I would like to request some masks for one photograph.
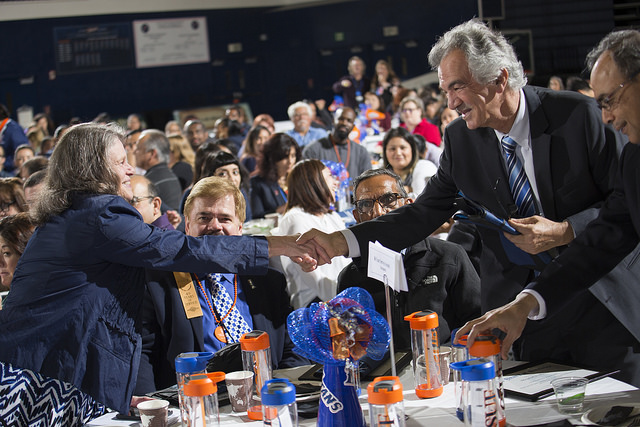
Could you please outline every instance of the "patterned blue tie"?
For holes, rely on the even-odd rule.
[[[507,135],[502,138],[501,145],[506,159],[509,178],[509,183],[512,195],[518,208],[518,212],[521,217],[528,217],[535,214],[535,207],[533,193],[522,164],[516,155],[515,151],[517,144],[514,140]]]
[[[219,317],[224,317],[229,311],[233,305],[233,301],[222,284],[222,275],[218,273],[206,275],[206,279],[209,283],[214,304]],[[223,320],[224,326],[230,337],[232,342],[238,342],[240,338],[243,334],[251,331],[251,329],[238,310],[237,306],[233,306],[232,310]]]

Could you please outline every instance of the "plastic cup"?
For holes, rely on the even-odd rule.
[[[551,383],[554,389],[559,412],[570,415],[575,415],[583,412],[583,407],[586,387],[588,380],[582,377],[564,377],[551,381]]]
[[[246,412],[248,408],[250,398],[253,384],[253,379],[254,373],[250,371],[237,371],[226,374],[225,381],[231,405],[234,412]]]
[[[445,346],[441,346],[439,349],[439,360],[441,372],[442,380],[442,384],[445,385],[449,383],[450,379],[450,366],[452,354],[452,350],[451,347]]]
[[[168,423],[168,411],[169,401],[155,399],[142,402],[137,405],[140,414],[142,426],[145,427],[166,427]]]

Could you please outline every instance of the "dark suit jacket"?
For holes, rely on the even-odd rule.
[[[451,330],[462,326],[467,322],[480,316],[480,280],[465,251],[458,245],[430,237],[409,248],[404,257],[404,263],[409,292],[390,292],[394,342],[396,350],[411,350],[411,341],[409,323],[403,320],[405,315],[428,309],[437,312],[439,319],[439,339],[441,344],[450,340]],[[367,277],[367,272],[352,262],[340,274],[338,280],[338,293],[351,286],[358,286],[368,291],[373,297],[376,310],[386,318],[386,300],[384,286],[380,281]]]
[[[180,182],[176,176],[171,170],[166,163],[160,163],[148,169],[145,174],[145,177],[149,179],[157,188],[159,197],[162,199],[162,211],[164,212],[168,209],[176,210],[179,208],[182,195],[182,188]]]
[[[605,198],[612,192],[618,161],[615,133],[603,124],[596,103],[584,96],[567,92],[557,92],[535,87],[525,87],[524,91],[528,109],[536,181],[544,216],[554,221],[569,221],[577,235],[596,217]],[[509,188],[505,165],[494,130],[489,128],[469,130],[461,118],[448,125],[444,138],[444,149],[439,169],[415,203],[405,206],[375,220],[360,224],[352,228],[365,260],[367,255],[367,242],[376,239],[391,249],[399,250],[425,238],[455,212],[454,200],[459,190],[467,197],[482,204],[501,217],[507,218],[515,205]],[[482,301],[483,311],[500,306],[512,300],[534,276],[529,268],[511,264],[501,242],[499,232],[479,227],[483,242],[481,261]],[[621,308],[603,302],[622,322]],[[627,280],[632,280],[634,274],[626,271]],[[634,326],[625,324],[628,329]]]
[[[552,316],[563,311],[571,300],[588,288],[593,292],[592,284],[598,280],[609,285],[603,289],[608,290],[607,307],[618,307],[616,316],[624,325],[636,325],[628,330],[639,340],[640,322],[639,310],[640,304],[640,292],[638,292],[638,275],[631,279],[628,276],[636,271],[638,266],[637,246],[640,239],[640,146],[627,143],[622,154],[619,178],[615,190],[600,211],[599,217],[589,224],[587,228],[529,287],[538,291],[544,298],[547,306],[548,314]],[[614,267],[616,268],[603,278],[602,276]]]
[[[202,317],[187,319],[173,273],[150,270],[147,274],[147,284],[143,307],[142,352],[136,387],[136,394],[143,394],[168,387],[176,383],[176,378],[174,361],[177,355],[184,352],[204,351]],[[284,368],[309,364],[308,360],[292,352],[293,345],[289,338],[286,327],[286,319],[291,310],[284,275],[270,268],[265,276],[239,276],[239,285],[244,290],[253,321],[253,328],[267,332],[269,336],[273,368]]]
[[[253,218],[263,218],[265,214],[274,213],[277,207],[284,205],[286,201],[281,194],[279,185],[276,182],[268,181],[260,176],[255,176],[251,178],[251,206]]]

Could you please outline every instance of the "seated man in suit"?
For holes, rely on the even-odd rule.
[[[438,314],[440,343],[450,340],[451,330],[460,327],[480,313],[480,280],[465,251],[458,245],[431,237],[427,238],[407,248],[404,254],[404,265],[409,289],[408,293],[391,291],[392,316],[394,343],[397,350],[407,350],[411,348],[409,323],[403,320],[403,316],[426,309],[434,311]],[[403,205],[413,203],[412,199],[408,197],[400,178],[389,169],[377,169],[364,172],[354,180],[354,202],[356,207],[353,212],[355,218],[358,223],[374,219]],[[367,277],[366,269],[352,262],[340,274],[338,281],[338,293],[350,286],[358,286],[367,290],[374,299],[376,310],[386,317],[386,303],[384,285],[377,280]]]
[[[176,273],[150,270],[147,274],[147,288],[143,310],[142,352],[135,394],[143,394],[170,386],[176,383],[174,364],[175,357],[182,352],[205,351],[216,352],[229,344],[238,342],[241,335],[252,330],[262,330],[269,334],[273,368],[282,368],[302,365],[310,362],[292,352],[293,347],[286,329],[286,319],[291,310],[284,276],[272,269],[264,276],[243,276],[213,272]],[[245,212],[245,201],[239,189],[226,178],[210,177],[201,180],[194,186],[185,204],[185,233],[190,236],[217,235],[241,235]],[[188,305],[189,300],[198,300],[199,304]]]

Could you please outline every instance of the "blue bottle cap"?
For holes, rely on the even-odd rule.
[[[205,370],[208,360],[213,356],[213,352],[193,352],[191,353],[182,353],[176,356],[175,363],[175,368],[176,372],[189,374],[187,373],[201,372]]]
[[[495,378],[495,368],[493,362],[486,359],[472,359],[465,361],[452,363],[450,368],[461,371],[461,379],[464,381],[478,381],[487,380]]]
[[[273,379],[266,381],[261,391],[261,395],[262,405],[274,406],[287,405],[295,402],[296,398],[295,391],[295,386],[287,379]]]

